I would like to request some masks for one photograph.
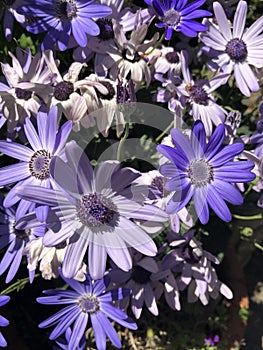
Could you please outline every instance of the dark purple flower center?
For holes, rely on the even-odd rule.
[[[203,87],[196,85],[191,85],[191,86],[186,88],[186,92],[187,90],[189,94],[192,101],[198,104],[205,105],[207,105],[208,101],[208,95],[204,89],[203,88]]]
[[[105,40],[113,39],[114,37],[113,25],[111,19],[103,18],[101,18],[97,20],[96,23],[99,27],[100,31],[100,33],[98,36],[100,39]]]
[[[97,297],[93,295],[89,294],[84,294],[79,298],[78,303],[79,307],[81,308],[82,312],[87,313],[93,314],[97,312],[100,308],[99,305],[99,301]]]
[[[66,81],[62,81],[55,86],[54,91],[54,96],[57,100],[61,101],[65,101],[69,99],[70,95],[74,92],[74,85],[70,82]]]
[[[133,271],[131,277],[132,280],[139,284],[145,284],[151,281],[150,280],[151,273],[152,272],[148,271],[140,266],[135,266],[133,269]]]
[[[191,240],[188,245],[185,246],[182,251],[183,257],[185,261],[191,264],[195,264],[199,262],[202,256],[202,251],[199,245],[193,240]]]
[[[76,4],[74,0],[61,0],[56,3],[56,8],[55,10],[57,17],[58,18],[62,20],[70,20],[75,17],[77,16],[77,8]]]
[[[32,92],[30,91],[19,88],[15,88],[15,93],[18,99],[22,99],[26,101],[30,99],[32,96]]]
[[[110,82],[106,81],[100,81],[101,84],[107,88],[108,92],[107,94],[103,94],[99,91],[97,89],[97,94],[98,98],[99,98],[103,100],[110,100],[108,101],[112,100],[116,93],[115,90],[113,86]]]
[[[112,200],[105,197],[96,193],[91,193],[89,194],[83,195],[79,206],[77,210],[77,214],[80,221],[85,225],[89,227],[99,227],[102,225],[115,226],[118,218],[117,208],[112,201]]]
[[[141,56],[136,50],[134,54],[131,54],[129,50],[125,49],[122,52],[122,57],[126,60],[133,63],[138,62],[143,58]]]
[[[213,169],[211,165],[204,159],[196,159],[192,161],[191,161],[187,168],[187,174],[192,184],[196,186],[196,187],[200,187],[205,186],[213,180]]]
[[[180,23],[181,17],[180,13],[178,12],[174,9],[170,9],[164,12],[162,20],[169,26],[175,27]]]
[[[227,43],[225,51],[229,56],[231,59],[237,62],[241,62],[245,60],[247,56],[247,47],[245,43],[242,39],[234,38]]]
[[[49,177],[49,167],[51,158],[51,154],[48,151],[44,150],[37,150],[31,157],[29,163],[29,168],[31,175],[37,178],[38,179],[43,180]]]
[[[172,64],[175,64],[179,62],[179,57],[177,53],[178,52],[170,52],[166,53],[165,57],[168,62]]]

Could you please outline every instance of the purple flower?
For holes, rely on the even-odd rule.
[[[0,19],[3,24],[4,34],[7,41],[9,42],[11,41],[13,37],[12,33],[14,24],[14,17],[17,22],[18,22],[22,24],[25,22],[25,16],[21,15],[16,12],[16,9],[19,5],[19,1],[13,0],[3,0],[1,1],[0,12]]]
[[[199,298],[203,305],[207,305],[210,297],[214,299],[218,297],[219,293],[223,294],[226,298],[231,299],[233,295],[230,289],[223,283],[219,281],[215,269],[212,267],[211,262],[219,265],[219,261],[211,254],[209,252],[202,249],[201,243],[194,238],[195,231],[191,229],[183,235],[173,234],[174,240],[169,244],[175,248],[167,253],[162,262],[163,269],[167,269],[172,271],[175,274],[177,283],[179,290],[184,290],[187,286],[188,290],[188,302],[196,302]]]
[[[122,299],[130,295],[130,290],[122,288],[106,291],[110,281],[107,277],[93,282],[88,274],[86,280],[82,283],[72,279],[67,279],[61,274],[61,278],[74,290],[46,290],[42,292],[48,296],[36,298],[39,303],[49,305],[62,305],[69,304],[64,308],[48,319],[42,322],[38,327],[43,328],[56,325],[50,336],[50,340],[55,340],[62,334],[66,332],[72,324],[72,332],[68,344],[68,349],[75,349],[82,340],[89,321],[91,321],[98,350],[102,350],[106,349],[106,335],[117,348],[121,348],[121,343],[117,333],[108,319],[109,318],[125,327],[135,330],[137,327],[133,320],[126,315],[123,311],[113,306],[110,302]]]
[[[225,135],[225,125],[220,123],[206,144],[206,135],[202,121],[196,121],[192,129],[190,140],[186,138],[181,131],[174,129],[171,130],[171,136],[176,149],[169,146],[163,145],[157,146],[158,151],[170,160],[172,163],[163,164],[160,168],[160,173],[170,179],[166,183],[165,188],[170,191],[175,191],[172,197],[168,202],[166,210],[169,214],[180,211],[193,197],[196,212],[202,224],[206,224],[209,219],[209,205],[222,220],[227,221],[231,221],[231,214],[225,202],[225,200],[235,205],[240,205],[244,202],[242,196],[232,183],[247,182],[252,181],[256,175],[250,172],[254,168],[254,163],[249,161],[232,161],[234,157],[238,155],[242,152],[244,147],[243,143],[236,143],[223,147],[223,143]]]
[[[158,311],[157,302],[161,296],[163,291],[163,287],[162,283],[157,280],[153,279],[154,274],[158,273],[159,269],[157,261],[154,258],[142,256],[142,254],[137,252],[133,251],[133,267],[130,271],[126,272],[119,270],[121,269],[114,268],[109,271],[109,276],[112,282],[118,286],[122,285],[127,288],[131,289],[131,298],[130,302],[132,311],[137,319],[139,319],[141,315],[144,304],[153,315],[158,316]]]
[[[0,306],[3,306],[9,302],[10,298],[9,296],[1,295],[0,296]],[[9,325],[9,321],[4,317],[0,315],[0,327],[5,327]],[[5,339],[2,334],[2,332],[0,332],[0,346],[2,347],[6,347],[7,345],[7,343]]]
[[[3,197],[1,194],[0,199],[0,249],[4,249],[7,245],[8,247],[0,263],[0,275],[2,275],[5,271],[9,269],[6,278],[5,282],[8,283],[13,279],[19,268],[23,257],[25,254],[24,250],[27,243],[33,238],[37,236],[43,236],[45,231],[45,227],[41,226],[27,230],[18,230],[15,228],[18,217],[16,217],[16,208],[15,206],[8,208],[3,207]],[[33,281],[34,275],[35,270],[29,270],[30,283]]]
[[[69,240],[63,264],[63,274],[71,279],[76,274],[80,267],[88,248],[88,267],[91,277],[95,279],[102,278],[106,269],[107,255],[122,269],[126,272],[132,268],[132,260],[128,249],[130,245],[145,255],[154,256],[157,251],[156,245],[150,236],[130,219],[144,220],[154,222],[163,222],[167,220],[167,216],[165,212],[153,205],[144,204],[145,197],[148,193],[148,186],[130,186],[140,174],[130,168],[121,169],[121,164],[116,161],[106,161],[99,164],[94,173],[88,158],[80,147],[73,141],[66,145],[67,164],[59,158],[53,157],[51,174],[62,190],[54,190],[33,186],[21,186],[16,192],[25,199],[34,201],[40,204],[51,205],[53,213],[57,215],[57,224],[46,233],[43,240],[45,246],[55,246]],[[30,227],[25,216],[18,227]],[[98,256],[101,261],[98,265]]]
[[[14,142],[0,141],[0,152],[21,161],[15,164],[6,166],[0,169],[0,186],[3,186],[18,182],[9,192],[4,202],[5,207],[9,207],[17,203],[20,199],[15,192],[17,186],[24,185],[38,185],[50,188],[54,188],[54,180],[50,177],[49,166],[52,157],[56,155],[63,155],[63,148],[72,127],[72,123],[68,120],[57,132],[57,108],[53,107],[48,114],[39,111],[37,117],[38,133],[29,118],[26,119],[24,130],[28,140],[32,148]],[[25,213],[31,205],[31,203],[22,199],[19,204],[18,209],[19,213]],[[41,208],[38,213],[39,219],[44,217],[44,213]]]
[[[18,9],[18,12],[27,16],[32,16],[37,19],[26,26],[27,30],[35,34],[46,32],[47,33],[41,46],[41,50],[50,49],[57,41],[59,50],[63,51],[68,48],[70,36],[73,36],[79,46],[85,47],[87,43],[87,34],[93,36],[97,36],[100,32],[99,26],[95,23],[94,18],[101,18],[110,15],[112,12],[111,8],[105,5],[97,4],[93,4],[94,0],[85,1],[81,0],[36,0],[24,0],[25,4]]]
[[[205,339],[205,343],[211,346],[215,346],[219,341],[219,336],[217,335],[213,335],[215,336],[210,336],[206,338]]]
[[[263,67],[263,40],[262,36],[263,24],[263,16],[257,19],[249,28],[244,30],[246,20],[247,6],[247,1],[240,1],[237,6],[232,27],[229,22],[222,6],[219,2],[214,2],[213,5],[217,26],[212,21],[206,20],[204,22],[208,27],[208,31],[199,36],[206,46],[205,50],[213,59],[209,66],[214,70],[218,68],[225,73],[231,73],[234,69],[234,75],[238,86],[241,92],[246,96],[250,96],[250,91],[254,92],[259,90],[259,85],[255,76],[249,65],[259,68]]]
[[[187,0],[182,1],[174,0],[165,1],[153,0],[144,0],[148,5],[152,6],[161,22],[160,22],[155,25],[159,28],[166,28],[165,39],[170,40],[171,39],[173,30],[176,31],[180,31],[187,36],[191,37],[195,37],[198,33],[198,32],[207,30],[207,26],[197,22],[193,19],[211,16],[211,13],[208,11],[199,9],[205,2],[205,0],[200,0],[194,1],[187,5]]]

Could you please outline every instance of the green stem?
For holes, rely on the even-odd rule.
[[[263,218],[263,214],[259,214],[250,216],[245,216],[233,214],[233,218],[243,220],[258,220]]]
[[[172,121],[167,127],[155,140],[155,142],[157,142],[163,138],[170,130],[174,125],[174,121]]]
[[[117,156],[116,156],[118,161],[121,161],[121,156],[122,146],[125,141],[128,137],[129,133],[129,123],[126,123],[124,135],[122,137],[119,143],[117,150]]]
[[[14,291],[16,290],[18,291],[24,287],[29,281],[29,277],[25,277],[27,278],[17,280],[17,281],[2,291],[1,291],[0,295],[5,295],[9,294]],[[35,278],[40,276],[40,274],[36,274],[35,277]]]

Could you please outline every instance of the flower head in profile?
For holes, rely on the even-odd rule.
[[[191,37],[195,37],[198,33],[198,32],[207,30],[207,26],[200,23],[195,20],[197,18],[201,18],[211,16],[211,12],[207,11],[199,8],[205,3],[205,0],[200,0],[194,1],[189,4],[185,1],[171,0],[172,1],[149,0],[144,0],[147,4],[153,7],[157,16],[161,21],[156,24],[157,28],[166,28],[165,37],[166,40],[170,40],[172,36],[173,31],[180,31],[185,35]]]
[[[67,304],[69,305],[41,323],[38,327],[43,328],[56,325],[50,336],[50,340],[55,340],[68,330],[68,327],[72,326],[72,330],[69,338],[68,349],[75,349],[83,340],[83,336],[90,322],[93,329],[97,347],[98,350],[106,350],[106,335],[117,348],[121,348],[121,343],[117,333],[109,320],[109,318],[123,326],[134,330],[138,328],[131,318],[127,316],[125,312],[112,305],[113,301],[120,300],[130,295],[130,289],[120,288],[106,291],[110,281],[107,277],[99,280],[93,281],[89,275],[86,275],[86,280],[81,283],[73,279],[66,279],[61,272],[61,277],[71,288],[71,290],[46,290],[42,292],[47,296],[37,298],[38,302],[45,305],[63,305]]]
[[[172,213],[177,212],[183,208],[193,198],[195,209],[198,216],[202,224],[206,224],[209,219],[209,205],[218,217],[227,222],[231,220],[231,213],[225,202],[226,201],[237,206],[243,204],[243,198],[239,191],[234,187],[232,183],[248,182],[253,180],[256,176],[250,171],[254,168],[254,163],[249,161],[233,161],[233,158],[238,155],[243,151],[244,147],[243,143],[234,143],[223,147],[223,143],[225,136],[225,128],[224,124],[219,124],[207,144],[206,141],[206,135],[203,123],[200,121],[196,121],[193,126],[189,140],[182,132],[174,128],[170,132],[175,148],[164,145],[157,146],[158,151],[172,162],[164,164],[160,167],[160,173],[170,179],[166,183],[165,188],[170,191],[175,191],[172,197],[169,201],[166,208],[167,213]]]
[[[0,307],[3,306],[9,302],[10,298],[9,296],[4,295],[0,295]],[[0,327],[5,327],[9,325],[9,321],[4,317],[0,315]],[[2,347],[6,347],[7,345],[7,343],[3,335],[2,336],[2,332],[0,332],[0,346]]]
[[[91,277],[95,279],[100,278],[105,274],[108,255],[122,270],[127,271],[132,268],[132,260],[128,248],[132,246],[136,250],[148,256],[154,256],[157,251],[156,245],[150,236],[131,219],[158,222],[163,222],[167,220],[167,214],[156,206],[143,203],[148,192],[148,186],[136,186],[135,181],[141,174],[130,168],[121,168],[121,164],[116,161],[107,161],[100,163],[94,172],[86,153],[72,140],[66,146],[67,164],[58,157],[54,157],[51,163],[51,174],[54,180],[60,186],[61,190],[30,186],[21,186],[16,192],[23,198],[43,205],[50,205],[53,213],[58,217],[45,235],[43,241],[45,246],[55,246],[69,240],[62,267],[65,277],[73,278],[82,265],[84,257],[88,251],[88,270]],[[26,216],[20,220],[20,227],[31,227]],[[98,265],[98,256],[101,261]]]
[[[201,39],[205,45],[205,50],[212,58],[212,62],[208,65],[214,70],[218,69],[225,73],[230,73],[234,70],[235,79],[239,89],[246,96],[250,96],[250,91],[255,92],[259,90],[259,85],[257,79],[250,66],[251,65],[257,68],[263,67],[263,40],[262,36],[263,26],[263,16],[257,19],[249,28],[245,29],[246,16],[247,12],[247,1],[239,1],[234,16],[233,27],[229,22],[221,4],[216,1],[213,4],[217,25],[207,19],[203,22],[208,26],[208,30],[204,33],[200,34]]]
[[[0,140],[0,151],[10,157],[20,160],[20,162],[0,168],[0,186],[10,185],[14,183],[18,183],[8,193],[5,199],[4,205],[9,207],[21,200],[15,193],[16,186],[22,185],[39,185],[45,187],[53,188],[54,184],[54,180],[50,176],[50,162],[53,156],[58,155],[63,155],[63,149],[66,141],[72,128],[72,123],[69,121],[63,124],[61,128],[57,130],[58,123],[57,112],[57,107],[52,107],[48,114],[39,110],[37,117],[37,131],[30,118],[26,118],[24,129],[28,142],[32,148],[15,142]],[[25,213],[31,205],[31,203],[22,199],[19,204],[18,209]]]
[[[26,29],[30,32],[36,34],[44,32],[47,32],[41,46],[41,50],[50,49],[57,43],[59,51],[62,51],[68,48],[70,37],[73,36],[79,46],[84,47],[87,43],[87,34],[94,36],[98,35],[100,33],[100,29],[94,20],[96,18],[106,17],[112,13],[111,8],[105,5],[94,3],[95,0],[84,1],[80,0],[39,0],[35,1],[29,0],[25,0],[23,5],[18,10],[19,13],[36,18],[36,20],[26,26]]]

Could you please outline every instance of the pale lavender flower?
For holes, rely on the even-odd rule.
[[[63,148],[72,128],[72,124],[69,120],[58,130],[57,108],[53,107],[48,114],[43,112],[39,111],[37,115],[37,131],[30,118],[26,118],[24,129],[28,142],[32,148],[15,142],[4,141],[0,140],[0,152],[21,161],[18,163],[0,168],[0,186],[8,185],[18,183],[8,193],[4,203],[8,208],[18,202],[21,198],[16,195],[16,187],[22,185],[39,185],[45,187],[52,188],[56,185],[54,181],[50,176],[49,169],[51,158],[56,155],[63,155]],[[19,204],[18,209],[20,213],[25,213],[31,205],[31,201],[26,201],[22,199]],[[46,210],[42,212],[42,206],[37,209],[37,214],[44,220]]]
[[[113,19],[114,41],[114,45],[111,46],[102,62],[96,68],[97,75],[100,70],[103,76],[105,71],[109,70],[111,79],[116,80],[118,77],[123,78],[129,78],[135,83],[135,91],[139,88],[144,81],[148,87],[151,81],[151,71],[147,59],[147,55],[156,43],[159,37],[159,33],[155,33],[153,37],[149,40],[145,40],[148,30],[148,25],[145,24],[140,26],[133,31],[129,39],[126,36],[122,28]]]
[[[188,302],[196,302],[199,298],[203,305],[207,305],[210,297],[216,299],[219,295],[219,293],[223,294],[226,298],[231,299],[233,296],[231,290],[223,283],[219,281],[215,269],[212,267],[211,262],[219,265],[219,261],[210,253],[202,249],[201,243],[194,238],[195,230],[189,230],[184,235],[174,234],[174,236],[177,236],[169,245],[175,248],[168,252],[164,258],[162,263],[164,268],[172,270],[176,275],[176,279],[178,284],[179,290],[184,290],[187,286],[188,292]]]
[[[141,315],[144,304],[153,315],[157,316],[159,313],[157,303],[163,292],[163,284],[157,280],[154,280],[153,276],[160,270],[156,259],[144,256],[140,253],[132,251],[133,262],[133,266],[132,270],[126,272],[116,268],[111,269],[108,274],[114,285],[125,287],[131,290],[130,303],[131,309],[136,318],[139,319]],[[121,303],[120,305],[121,309],[126,308]],[[129,300],[125,302],[127,307]]]
[[[117,333],[108,318],[109,318],[127,328],[135,330],[137,326],[130,317],[129,317],[121,310],[113,306],[110,302],[120,300],[130,295],[130,290],[124,288],[120,288],[106,291],[110,281],[107,277],[93,282],[89,275],[86,275],[86,280],[81,283],[73,279],[66,279],[61,272],[61,278],[72,288],[69,290],[62,290],[56,289],[43,291],[47,296],[37,298],[38,302],[45,305],[68,305],[46,320],[39,325],[40,328],[45,328],[51,326],[56,325],[50,336],[50,340],[57,340],[64,332],[69,339],[67,349],[76,349],[84,343],[83,337],[90,321],[94,332],[96,344],[98,350],[106,350],[106,335],[117,348],[121,348],[121,343]],[[72,330],[70,335],[68,329],[72,324]]]
[[[0,307],[5,305],[6,304],[10,301],[10,297],[5,295],[0,295]],[[0,327],[5,327],[9,325],[9,321],[4,317],[0,315]],[[0,346],[2,347],[6,347],[7,345],[7,343],[1,331],[0,333]]]
[[[194,81],[192,76],[189,70],[188,63],[188,55],[186,51],[182,51],[180,57],[183,79],[181,83],[177,88],[177,93],[183,107],[190,103],[192,109],[190,112],[193,116],[194,120],[201,120],[204,124],[207,135],[210,136],[212,132],[212,123],[216,125],[224,122],[225,116],[227,113],[224,108],[218,105],[212,93],[214,91],[223,83],[223,79],[226,78],[227,74],[223,75],[223,74],[216,76],[209,80],[204,79],[202,80]]]
[[[214,70],[218,68],[221,72],[230,74],[234,70],[235,79],[239,89],[246,96],[250,96],[250,91],[255,92],[259,90],[259,85],[256,76],[249,65],[259,68],[263,67],[263,40],[262,36],[263,24],[263,16],[257,19],[249,28],[245,29],[246,16],[247,12],[247,1],[239,1],[234,17],[233,27],[229,22],[222,6],[219,2],[214,2],[213,7],[217,24],[216,26],[210,19],[203,22],[208,26],[208,30],[204,33],[200,34],[200,38],[205,45],[204,51],[212,57],[212,61],[208,66]]]
[[[157,251],[155,243],[144,231],[131,220],[132,219],[162,222],[167,220],[167,216],[164,211],[153,205],[144,204],[144,200],[148,193],[148,188],[140,186],[131,186],[132,182],[141,175],[129,167],[122,169],[118,161],[107,161],[98,165],[95,175],[87,157],[81,148],[73,141],[66,145],[67,164],[57,157],[53,157],[51,173],[54,179],[64,191],[55,190],[32,186],[22,186],[17,189],[17,194],[25,199],[51,206],[53,211],[57,216],[57,224],[46,233],[43,241],[46,246],[53,246],[69,240],[62,268],[65,276],[73,277],[79,269],[88,250],[88,270],[93,279],[100,278],[105,274],[107,257],[108,255],[122,270],[127,271],[132,268],[132,260],[128,248],[130,246],[148,256],[154,256]],[[24,227],[30,227],[26,218],[19,223]],[[98,255],[100,259],[100,264],[96,263]]]

